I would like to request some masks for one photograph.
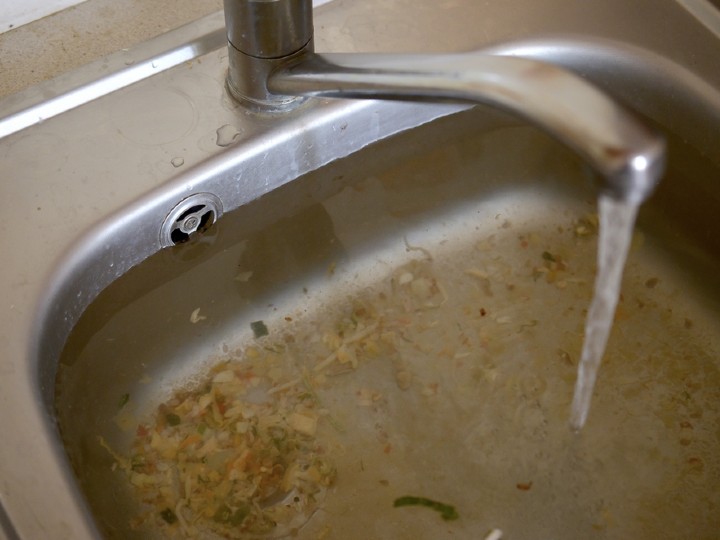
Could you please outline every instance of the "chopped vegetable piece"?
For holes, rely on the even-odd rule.
[[[317,429],[318,418],[314,415],[296,413],[292,413],[288,418],[288,424],[295,430],[303,435],[314,436]]]
[[[484,540],[501,540],[503,536],[503,532],[499,529],[492,529],[487,535]]]
[[[171,426],[175,426],[180,425],[181,421],[180,417],[176,414],[172,413],[168,413],[166,416],[166,420],[167,424]]]
[[[395,499],[393,506],[395,507],[412,506],[424,506],[439,512],[443,520],[448,521],[459,519],[459,515],[453,506],[432,500],[424,497],[409,496],[405,496]]]
[[[552,262],[557,262],[556,258],[549,252],[548,251],[544,251],[542,254],[542,258],[545,260]]]
[[[196,308],[191,314],[190,319],[191,324],[195,324],[201,321],[206,319],[207,317],[203,315],[200,315],[200,308]]]
[[[241,505],[238,509],[234,510],[223,504],[218,508],[213,517],[214,521],[235,526],[241,525],[245,519],[250,513],[251,510],[248,504]]]
[[[263,321],[255,321],[250,324],[252,330],[255,338],[259,338],[265,336],[269,334],[268,328]]]
[[[659,278],[655,277],[646,280],[645,285],[646,287],[651,289],[656,287],[657,286],[659,282]]]
[[[130,463],[131,467],[131,470],[137,472],[142,472],[142,471],[145,467],[145,461],[143,457],[141,456],[133,456]]]
[[[167,508],[160,512],[160,516],[166,523],[171,524],[175,523],[178,519],[176,515],[170,508]]]
[[[118,402],[118,408],[122,408],[128,403],[129,399],[129,393],[124,393],[121,397]]]

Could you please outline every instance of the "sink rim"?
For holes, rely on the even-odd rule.
[[[241,161],[250,148],[238,145],[218,158],[197,164],[194,170],[171,176],[171,181],[159,187],[150,179],[128,186],[128,190],[112,201],[105,201],[89,214],[68,217],[58,213],[55,218],[66,226],[70,234],[47,234],[58,243],[36,257],[30,273],[25,272],[25,282],[16,282],[9,270],[5,271],[14,281],[4,280],[3,291],[7,308],[2,317],[5,338],[0,356],[6,359],[0,365],[0,397],[7,406],[0,408],[0,426],[14,434],[13,444],[0,446],[0,532],[11,538],[43,536],[47,537],[90,538],[98,535],[65,464],[65,459],[54,432],[53,419],[41,402],[47,405],[37,381],[38,360],[43,353],[37,337],[44,335],[49,306],[58,307],[58,293],[77,269],[77,262],[93,242],[103,242],[113,238],[113,229],[120,226],[118,219],[143,212],[158,227],[171,207],[198,184],[196,175],[209,175],[228,161]],[[461,110],[458,106],[403,105],[374,102],[325,102],[271,127],[257,121],[256,145],[261,146],[261,133],[268,140],[291,129],[294,136],[285,138],[285,144],[306,140],[299,136],[311,118],[317,131],[327,130],[333,123],[355,118],[359,122],[353,126],[362,137],[354,141],[358,148],[364,146],[363,140],[375,141],[383,133],[389,134]],[[33,241],[44,233],[35,231],[27,235],[24,222],[2,226],[9,237],[22,234]],[[317,168],[326,159],[334,159],[341,156],[328,150],[324,158],[315,157],[304,166]],[[77,315],[96,291],[86,291],[73,308]],[[98,71],[95,66],[69,75],[92,80]],[[238,205],[263,191],[234,193]],[[374,111],[383,118],[382,129],[367,125]],[[163,40],[183,42],[185,33],[169,33]],[[50,179],[41,184],[47,188],[62,187],[61,179]],[[103,276],[108,280],[122,271],[120,265]],[[1,141],[0,145],[14,143],[24,132]],[[72,313],[58,313],[68,325],[72,325]],[[149,236],[136,239],[146,247],[151,245]],[[331,14],[342,9],[330,3],[326,12]],[[132,265],[139,260],[124,258],[125,265]],[[127,58],[119,53],[116,66]],[[217,15],[213,15],[211,23],[217,28]],[[229,182],[216,181],[231,190]],[[74,112],[62,115],[72,119]],[[709,86],[715,96],[719,95],[715,89]],[[83,230],[85,237],[76,239]],[[177,72],[187,69],[179,65]],[[57,81],[43,87],[51,88]]]

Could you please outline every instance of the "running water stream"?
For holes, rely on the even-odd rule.
[[[584,426],[588,415],[597,374],[609,337],[620,292],[623,271],[629,248],[638,207],[637,203],[632,203],[616,200],[608,196],[600,196],[599,203],[600,225],[599,232],[597,273],[593,299],[588,314],[585,327],[585,335],[571,410],[570,424],[572,429],[579,430]]]

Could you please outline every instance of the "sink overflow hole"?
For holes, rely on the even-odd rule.
[[[167,247],[187,242],[195,234],[202,234],[212,226],[222,214],[222,205],[217,197],[208,193],[199,193],[191,196],[178,203],[166,218],[162,226],[160,239],[163,247]]]
[[[200,233],[205,232],[215,221],[214,211],[208,211],[203,207],[194,207],[199,209],[192,213],[176,221],[177,227],[171,231],[171,238],[174,244],[184,243],[190,239],[190,235],[197,232]]]

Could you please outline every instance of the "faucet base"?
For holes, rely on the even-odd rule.
[[[245,54],[234,47],[232,43],[228,42],[229,62],[229,67],[226,79],[227,90],[232,97],[250,109],[259,112],[286,112],[295,108],[304,102],[307,98],[300,96],[274,94],[267,89],[267,81],[273,72],[290,64],[294,64],[304,56],[312,53],[314,49],[312,40],[296,53],[285,57],[273,59],[259,58]]]

